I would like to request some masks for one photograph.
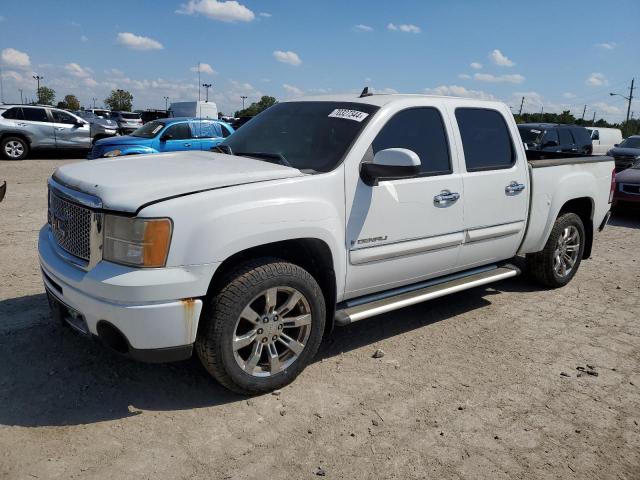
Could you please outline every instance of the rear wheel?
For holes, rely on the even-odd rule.
[[[197,353],[206,369],[224,386],[237,393],[254,394],[270,391],[281,387],[293,381],[312,360],[321,342],[325,321],[325,305],[322,292],[316,281],[307,271],[296,265],[275,258],[266,258],[242,265],[229,276],[226,284],[215,296],[208,307],[196,344]]]
[[[548,287],[557,288],[566,285],[575,275],[581,262],[585,244],[585,231],[583,223],[579,216],[573,213],[565,213],[557,218],[548,240],[543,250],[533,254],[528,254],[526,258],[528,271],[535,280]]]
[[[1,153],[3,158],[10,160],[23,160],[27,155],[29,151],[29,147],[27,142],[23,139],[19,137],[5,137],[0,144]]]

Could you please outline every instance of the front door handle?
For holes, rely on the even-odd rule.
[[[184,146],[187,147],[191,147],[191,143],[185,143]]]
[[[436,207],[445,207],[450,205],[456,202],[460,198],[460,194],[456,192],[452,192],[448,190],[442,190],[439,195],[434,196],[433,200]]]
[[[525,185],[515,181],[512,181],[510,184],[505,187],[505,193],[508,195],[513,195],[518,193],[522,191],[526,188]]]

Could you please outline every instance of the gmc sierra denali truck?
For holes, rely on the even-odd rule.
[[[39,234],[39,253],[44,282],[54,316],[86,335],[100,338],[109,348],[138,360],[157,362],[187,359],[194,349],[208,371],[221,383],[233,391],[254,394],[278,388],[292,381],[314,357],[324,333],[337,325],[344,325],[440,296],[516,276],[520,271],[507,261],[523,254],[532,276],[548,287],[562,287],[574,277],[582,259],[589,257],[596,232],[605,226],[610,210],[614,165],[610,157],[560,158],[529,161],[509,108],[501,103],[467,99],[416,95],[363,95],[314,97],[280,103],[266,110],[210,152],[179,152],[77,163],[58,168],[49,181],[48,223]]]

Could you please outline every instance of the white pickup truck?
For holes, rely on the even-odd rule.
[[[312,361],[326,330],[430,299],[517,275],[519,270],[507,262],[515,256],[526,255],[526,264],[535,278],[550,288],[567,284],[590,253],[595,233],[605,227],[610,207],[615,163],[608,157],[566,158],[528,161],[513,116],[503,103],[420,95],[363,95],[314,97],[280,103],[268,109],[225,140],[216,152],[180,152],[83,162],[60,167],[49,181],[49,219],[39,235],[39,253],[45,287],[55,316],[85,334],[97,337],[114,350],[138,360],[155,362],[188,359],[194,348],[206,368],[220,383],[237,392],[258,393],[278,388],[292,381]]]

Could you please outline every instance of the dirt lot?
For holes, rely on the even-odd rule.
[[[9,192],[0,210],[0,478],[179,479],[314,478],[324,472],[327,478],[544,479],[549,478],[640,479],[640,216],[617,217],[598,239],[591,259],[583,264],[575,280],[565,289],[544,292],[523,277],[466,292],[338,329],[326,340],[318,359],[300,378],[278,395],[245,398],[228,393],[209,378],[196,361],[167,365],[143,365],[120,359],[50,320],[37,265],[36,237],[46,217],[45,180],[63,160],[0,162],[0,178],[9,180]],[[588,363],[599,375],[577,375]],[[386,352],[382,359],[370,357],[378,347]]]

